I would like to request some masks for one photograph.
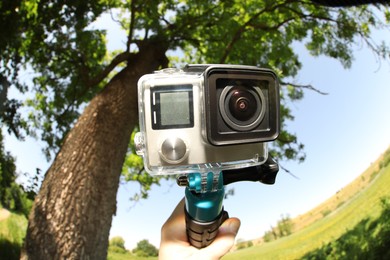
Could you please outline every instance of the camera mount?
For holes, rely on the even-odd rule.
[[[198,173],[194,173],[186,175],[182,175],[177,178],[177,184],[180,186],[185,186],[185,205],[186,227],[188,240],[194,247],[201,248],[205,247],[211,244],[217,236],[219,227],[225,220],[229,218],[228,213],[223,208],[222,204],[224,196],[224,186],[239,181],[258,181],[262,183],[271,185],[275,183],[276,176],[279,170],[278,164],[269,156],[267,161],[261,165],[238,169],[228,170],[218,172]]]

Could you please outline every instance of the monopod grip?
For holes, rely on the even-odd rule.
[[[218,230],[220,226],[225,220],[229,218],[227,211],[222,210],[218,217],[214,220],[209,222],[203,222],[193,219],[185,209],[186,222],[186,226],[187,236],[189,241],[191,245],[199,249],[206,247],[212,243],[218,234]]]

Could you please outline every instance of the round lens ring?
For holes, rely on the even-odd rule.
[[[222,91],[219,100],[219,108],[221,116],[227,125],[234,130],[239,131],[249,131],[254,129],[264,118],[266,106],[265,105],[265,98],[261,90],[257,87],[231,86],[226,86]]]

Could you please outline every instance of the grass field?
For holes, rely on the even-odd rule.
[[[27,226],[27,220],[25,216],[16,214],[10,213],[11,214],[1,221],[0,222],[0,259],[19,259],[20,251],[21,246],[23,242],[23,240]]]
[[[109,250],[107,260],[156,260],[159,258],[155,257],[138,257],[129,253],[126,254],[111,252]]]
[[[390,197],[390,191],[389,187],[390,179],[390,166],[389,162],[390,152],[388,152],[374,163],[360,176],[354,181],[336,194],[334,196],[307,213],[295,219],[296,231],[291,235],[272,242],[259,244],[252,247],[236,251],[227,255],[222,259],[299,259],[307,253],[316,249],[340,237],[348,231],[353,229],[365,219],[374,219],[380,216],[382,210],[381,199],[385,197]],[[385,167],[384,160],[387,164]]]

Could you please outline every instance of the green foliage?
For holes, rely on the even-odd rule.
[[[132,252],[138,256],[143,257],[154,257],[158,255],[158,250],[154,245],[150,244],[148,240],[146,239],[145,239],[138,242],[136,247]]]
[[[74,121],[79,115],[78,109],[84,102],[88,102],[101,88],[97,84],[91,89],[91,77],[99,73],[102,69],[106,52],[105,32],[100,30],[89,30],[85,28],[92,22],[108,7],[103,2],[69,1],[65,4],[60,1],[52,2],[38,2],[36,16],[32,19],[26,19],[35,26],[26,34],[30,42],[26,49],[26,55],[31,65],[37,73],[33,80],[34,85],[30,89],[35,93],[34,97],[27,100],[26,104],[33,109],[29,115],[29,129],[40,129],[41,137],[47,144],[46,156],[50,157],[50,151],[57,151],[61,144],[64,135],[68,132]]]
[[[109,246],[115,246],[120,248],[125,249],[125,241],[122,237],[118,236],[111,238],[109,242]]]
[[[3,202],[2,203],[3,207],[13,211],[22,213],[23,214],[27,217],[32,207],[33,201],[27,197],[26,193],[23,190],[21,186],[15,183],[12,183],[9,187],[2,190],[2,198]]]
[[[127,250],[121,247],[120,247],[113,245],[112,246],[110,245],[108,249],[109,252],[120,254],[125,254],[130,253]]]
[[[14,260],[16,260],[20,258],[20,255],[21,245],[15,242],[11,242],[0,237],[0,245],[1,259]]]
[[[161,43],[168,43],[170,50],[182,50],[184,55],[180,62],[201,63],[231,63],[256,65],[274,69],[282,78],[295,76],[301,67],[298,55],[294,51],[292,44],[298,41],[305,41],[307,47],[313,55],[325,55],[338,59],[347,67],[351,65],[353,44],[361,39],[381,57],[387,57],[389,51],[386,45],[377,44],[370,37],[371,29],[385,26],[368,6],[340,9],[322,7],[308,1],[267,1],[261,0],[241,2],[226,2],[202,0],[194,1],[108,1],[57,1],[47,2],[37,1],[13,2],[9,1],[4,2],[12,6],[11,11],[5,12],[4,22],[17,27],[7,32],[11,37],[4,40],[3,49],[19,55],[19,59],[30,64],[34,72],[34,86],[30,86],[30,90],[34,93],[27,103],[32,109],[27,121],[29,131],[40,130],[41,138],[47,142],[48,148],[47,152],[55,150],[61,145],[61,140],[79,114],[79,108],[93,97],[101,88],[108,73],[102,73],[109,63],[105,37],[106,32],[90,26],[103,12],[118,8],[121,12],[119,19],[124,30],[128,32],[128,41],[125,46],[125,52],[136,52],[142,44],[152,37],[158,38]],[[278,144],[293,150],[302,148],[298,142],[291,136]],[[303,91],[291,89],[286,90],[292,99],[299,99],[303,97]],[[295,156],[290,150],[287,154],[276,153],[289,159]],[[388,9],[384,7],[377,7],[387,18]],[[18,22],[12,25],[10,20]]]
[[[5,0],[0,4],[2,30],[0,40],[0,80],[10,87],[14,86],[26,96],[26,100],[7,100],[3,121],[16,136],[22,137],[23,133],[40,138],[46,143],[45,153],[48,158],[58,151],[66,134],[73,125],[80,112],[91,99],[102,90],[117,67],[129,60],[146,44],[153,40],[155,46],[167,45],[170,51],[178,51],[184,55],[175,59],[180,63],[223,63],[256,65],[274,70],[282,80],[295,77],[302,65],[292,45],[297,42],[303,42],[311,54],[328,56],[337,59],[347,68],[352,64],[354,44],[363,42],[380,58],[387,59],[390,52],[388,44],[374,41],[371,37],[372,29],[384,29],[389,16],[388,6],[363,6],[339,9],[320,6],[309,1],[287,0],[273,1],[265,0],[243,1],[179,1],[175,0],[127,1],[112,0],[96,1],[89,0],[49,1],[28,0],[24,1]],[[281,97],[281,136],[271,147],[271,155],[280,160],[305,160],[304,147],[296,135],[286,129],[287,121],[295,120],[289,107],[291,102],[302,99],[304,95],[302,88],[288,84],[282,84]],[[119,15],[115,18],[127,33],[127,40],[122,50],[116,50],[111,53],[107,50],[106,32],[92,25],[103,13],[110,12],[114,15],[119,11]],[[158,183],[158,179],[152,179],[145,175],[140,165],[140,159],[134,153],[133,149],[129,147],[129,155],[123,168],[125,180],[138,182],[146,188],[141,188],[139,197],[144,198],[153,183]],[[32,83],[18,73],[27,67],[32,79]],[[21,116],[20,110],[26,111],[27,116]]]
[[[9,152],[5,152],[4,150],[1,131],[0,134],[0,205],[3,207],[13,211],[22,213],[27,216],[32,206],[32,201],[24,191],[24,189],[18,184],[16,182],[17,175],[16,172],[15,160]]]
[[[108,250],[111,252],[124,254],[128,253],[128,252],[125,247],[125,241],[122,237],[119,236],[111,238],[109,242],[109,246]]]
[[[27,118],[21,118],[17,110],[8,121],[13,123],[11,126],[14,133],[19,132],[19,128],[23,128],[30,135],[40,135],[41,139],[47,143],[46,154],[49,158],[50,151],[57,151],[63,138],[79,114],[78,109],[84,102],[88,102],[100,89],[97,83],[91,89],[91,78],[100,72],[105,61],[106,49],[105,32],[98,30],[88,30],[88,26],[100,15],[106,10],[115,6],[115,1],[65,1],[37,1],[33,0],[21,1],[5,0],[0,7],[2,12],[2,25],[11,25],[4,28],[7,37],[2,36],[0,42],[1,53],[0,66],[0,74],[6,78],[23,93],[30,91],[29,98],[23,103],[28,107],[32,108]],[[28,64],[32,72],[33,80],[32,84],[17,74],[23,69],[22,64]]]
[[[339,238],[325,245],[318,249],[306,254],[306,255],[300,259],[390,259],[390,250],[389,246],[390,240],[390,197],[385,197],[381,199],[382,211],[379,217],[374,219],[370,218],[366,218],[359,222],[353,229],[349,230]]]
[[[20,252],[27,226],[27,220],[25,216],[15,214],[11,214],[8,218],[0,222],[0,259],[7,259],[11,260],[20,258]]]
[[[0,4],[0,24],[2,25],[2,29],[0,32],[0,75],[6,78],[8,77],[15,78],[17,75],[18,63],[21,59],[19,51],[22,43],[20,36],[22,32],[22,25],[21,18],[23,15],[20,11],[21,0],[3,0]]]
[[[328,209],[324,210],[322,212],[323,217],[324,217],[330,214],[332,211]]]
[[[338,208],[342,207],[345,203],[345,201],[341,201],[337,206],[337,208]]]
[[[244,241],[242,242],[238,242],[236,245],[236,249],[239,250],[251,247],[253,246],[253,242],[251,241]]]
[[[288,215],[282,215],[280,220],[278,221],[277,225],[278,233],[279,231],[279,236],[282,237],[290,235],[292,232],[294,225],[290,216]]]
[[[132,259],[137,260],[146,259],[144,258],[151,259],[144,253],[140,253],[140,256],[133,254],[127,250],[126,250],[125,246],[125,242],[123,238],[119,236],[118,237],[114,237],[110,239],[108,251],[108,255],[107,259],[110,260],[130,260]]]
[[[379,170],[375,170],[375,172],[374,170],[370,177],[370,182],[378,175],[380,171]],[[382,165],[382,162],[379,164]]]
[[[388,164],[389,166],[390,160],[390,149],[389,149],[384,153],[383,158],[383,159],[380,164],[380,168],[383,168],[387,166]]]
[[[294,224],[290,216],[288,214],[286,215],[282,215],[280,220],[278,220],[276,227],[271,227],[271,229],[265,232],[263,238],[265,242],[269,242],[292,234],[293,228],[294,228]]]
[[[271,230],[266,231],[263,236],[264,243],[265,242],[270,242],[276,239],[274,238],[276,237],[272,231],[272,227],[271,226]]]

